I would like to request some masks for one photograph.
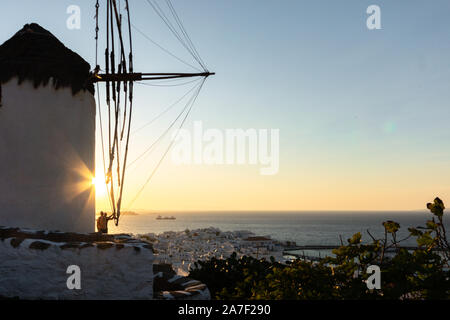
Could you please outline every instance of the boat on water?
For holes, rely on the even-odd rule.
[[[159,216],[155,218],[158,220],[174,220],[177,219],[173,216],[168,217],[166,216],[162,217],[164,216],[159,215]]]

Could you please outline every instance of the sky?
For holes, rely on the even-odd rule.
[[[189,164],[177,165],[168,156],[138,199],[131,203],[160,158],[169,140],[150,156],[140,160],[128,171],[124,199],[125,210],[358,210],[420,210],[437,195],[445,201],[450,198],[450,132],[448,128],[450,92],[450,2],[443,0],[428,1],[406,0],[390,1],[372,0],[322,1],[304,0],[263,1],[259,0],[172,0],[173,4],[201,56],[215,76],[208,78],[185,125],[191,131],[195,121],[201,121],[205,129],[279,129],[279,172],[273,175],[260,175],[260,165],[249,164],[207,165]],[[7,40],[26,23],[36,22],[50,31],[67,46],[79,54],[94,67],[95,63],[95,1],[91,0],[2,1],[0,15],[0,42]],[[134,25],[152,39],[192,65],[196,62],[179,43],[145,0],[131,0],[130,6]],[[189,85],[178,87],[155,87],[136,85],[133,130],[141,127],[193,87]],[[194,72],[192,68],[165,53],[133,29],[135,70],[145,72]],[[129,159],[136,159],[161,133],[182,109],[180,105],[160,119],[131,136]],[[381,30],[368,30],[366,8],[377,4],[381,10]],[[69,16],[66,11],[71,4],[81,8],[81,29],[69,30],[65,24]],[[97,177],[103,172],[99,123],[97,118],[96,163]],[[108,203],[105,191],[97,185],[97,209],[107,209]],[[100,60],[102,65],[104,45],[104,15],[100,14]],[[166,2],[158,0],[162,8]]]

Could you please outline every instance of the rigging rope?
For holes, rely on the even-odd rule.
[[[196,55],[200,63],[204,70],[205,71],[207,72],[208,70],[203,60],[197,50],[185,28],[175,9],[172,4],[171,0],[166,0],[167,5],[169,8],[175,21],[185,37],[186,40],[192,50]]]
[[[192,83],[193,83],[199,80],[200,79],[197,79],[193,80],[181,83],[175,84],[152,84],[141,82],[137,82],[138,84],[146,86],[161,87],[173,87],[186,85]],[[170,79],[166,81],[173,80],[180,80],[179,78],[177,79]]]
[[[95,30],[96,36],[95,35],[96,44],[95,57],[95,61],[96,69],[98,66],[98,37],[99,27],[98,23],[99,19],[99,0],[97,0],[96,3],[95,7],[96,9],[96,16],[95,14],[96,26]]]
[[[133,135],[135,134],[144,128],[151,124],[158,119],[163,115],[166,113],[173,107],[181,101],[185,97],[197,87],[197,85],[195,85],[180,98],[169,106],[163,111],[148,122],[142,126],[131,133]],[[137,84],[145,84],[143,83],[137,82],[139,83]],[[199,81],[199,79],[197,79],[194,81]]]
[[[131,125],[132,108],[133,104],[133,97],[131,92],[129,98],[130,104],[129,109],[128,127],[126,143],[124,159],[122,173],[122,184],[120,188],[118,203],[117,205],[118,211],[116,222],[117,226],[120,216],[120,212],[123,193],[123,188],[125,176],[127,157],[128,155],[129,141]],[[133,70],[132,57],[133,56],[132,43],[131,31],[129,32],[130,42],[130,55],[129,53],[130,61],[130,69]],[[128,25],[130,31],[130,26],[131,22],[128,0],[126,0],[127,13],[128,17]],[[132,90],[132,82],[130,82],[130,93]]]
[[[167,49],[162,46],[152,39],[147,35],[139,29],[133,24],[131,24],[133,28],[137,31],[145,38],[151,42],[165,52],[174,58],[183,63],[187,65],[200,72],[201,72],[201,69],[198,68],[189,63],[182,59],[178,57]]]
[[[133,24],[131,24],[132,27],[142,35],[142,36],[168,54],[179,61],[187,65],[200,72],[201,72],[201,70],[193,65],[178,57],[167,49],[162,46],[152,39],[147,35],[139,29]]]
[[[110,192],[113,204],[113,217],[116,218],[116,205],[114,191],[114,185],[112,171],[112,167],[114,159],[115,145],[117,134],[117,107],[116,88],[116,84],[114,80],[111,83],[112,94],[112,98],[114,103],[114,112],[115,120],[114,137],[112,143],[110,138],[110,143],[109,147],[110,153],[110,162],[108,167],[107,176],[107,180],[110,184]],[[115,50],[114,33],[113,8],[113,0],[108,0],[109,4],[109,17],[111,32],[111,51],[110,55],[111,69],[111,73],[115,75]],[[111,122],[109,126],[110,130],[110,136],[111,138]]]
[[[179,41],[203,69],[205,72],[206,70],[200,60],[195,54],[189,46],[182,38],[170,21],[167,17],[164,12],[157,3],[158,2],[154,2],[151,0],[147,0],[147,1],[153,9],[171,31],[172,33]]]
[[[105,163],[104,143],[103,130],[101,108],[100,91],[98,81],[96,85],[97,89],[97,97],[99,113],[100,130],[101,138],[102,153],[104,178],[102,182],[105,183],[105,186],[107,190]],[[95,55],[96,67],[95,72],[98,73],[100,69],[98,63],[98,41],[99,23],[98,25],[99,17],[99,1],[97,0],[95,7],[96,9],[96,13],[95,18],[96,22],[96,26],[95,30],[96,36],[95,35],[96,45]],[[108,195],[108,202],[110,206],[111,210],[112,208],[111,199],[109,193],[107,193]]]
[[[201,83],[198,88],[198,89],[195,94],[195,98],[194,98],[192,103],[181,123],[176,134],[162,156],[154,169],[141,188],[136,195],[128,205],[129,209],[133,204],[139,197],[142,192],[153,177],[156,172],[160,166],[164,159],[176,140],[180,131],[180,130],[183,126],[193,107],[200,92],[205,82],[206,78],[203,78]]]
[[[97,97],[99,106],[100,130],[102,149],[104,180],[108,193],[108,198],[115,224],[118,225],[121,211],[125,178],[127,168],[143,157],[148,155],[153,149],[170,131],[181,119],[181,123],[178,129],[181,129],[189,115],[205,82],[207,75],[202,79],[195,79],[191,81],[178,82],[182,76],[164,77],[154,84],[140,83],[138,84],[160,87],[172,87],[186,85],[192,83],[196,83],[188,92],[139,129],[132,133],[131,128],[133,106],[134,80],[128,76],[134,73],[133,62],[132,27],[148,40],[179,61],[201,72],[200,69],[181,59],[154,41],[131,23],[129,0],[123,0],[125,5],[125,12],[122,11],[122,0],[107,0],[106,11],[105,75],[117,75],[117,78],[112,77],[105,81],[106,101],[108,116],[108,141],[109,163],[106,167],[105,148],[99,86],[97,81]],[[157,120],[185,98],[190,92],[194,92],[180,113],[176,118],[156,141],[136,159],[127,164],[130,139],[131,135]],[[157,3],[152,0],[147,0],[148,3],[203,70],[207,71],[206,66],[183,25],[170,0],[165,0],[175,22],[175,26]],[[98,64],[99,0],[96,1],[95,58],[96,66],[94,74],[96,77],[101,68]],[[175,141],[173,139],[152,172],[129,206],[139,197],[160,166]],[[128,63],[125,52],[123,22],[127,25],[129,46]],[[158,77],[148,78],[142,77],[143,80],[151,79],[158,81]],[[123,21],[123,15],[126,11],[128,21]],[[116,50],[120,51],[116,65]],[[117,34],[118,40],[114,39]]]
[[[140,159],[148,152],[153,149],[154,146],[166,136],[166,135],[175,124],[177,121],[188,108],[192,101],[195,100],[194,96],[198,95],[198,91],[202,84],[202,83],[197,86],[193,88],[197,88],[197,90],[194,94],[188,101],[185,106],[179,114],[175,119],[163,133],[153,144],[142,153],[134,160],[129,164],[129,168],[131,166]]]

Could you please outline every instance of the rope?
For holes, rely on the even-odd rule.
[[[193,101],[196,94],[198,95],[198,90],[188,101],[185,106],[179,114],[175,119],[157,140],[148,148],[129,164],[129,168],[131,166],[151,150],[152,150],[155,145],[165,137],[165,136],[175,124],[177,121],[182,115],[186,110],[191,103]],[[201,84],[195,87],[198,89],[201,85]]]
[[[169,85],[171,84],[156,84],[152,83],[152,84],[141,82],[137,82],[138,84],[146,86],[161,87],[173,87],[186,85],[197,81],[200,79],[196,79],[194,80],[193,80],[181,83],[175,84]],[[180,78],[176,78],[178,79],[168,79],[171,80],[180,80]]]
[[[170,105],[154,118],[136,131],[131,132],[131,127],[133,108],[134,81],[106,81],[106,100],[108,111],[108,139],[109,165],[106,167],[105,147],[101,109],[99,87],[97,82],[97,96],[99,107],[100,129],[105,184],[108,190],[108,198],[116,226],[118,225],[122,206],[124,185],[127,169],[140,159],[148,155],[154,148],[182,119],[178,129],[182,128],[192,110],[206,79],[206,78],[182,82],[176,82],[181,79],[160,80],[160,82],[149,84],[137,82],[138,84],[159,87],[167,87],[187,85],[191,83],[196,83],[182,97]],[[132,24],[128,0],[124,0],[127,21],[122,20],[122,0],[107,0],[106,13],[106,31],[105,74],[117,74],[122,74],[133,73],[133,60],[132,27],[138,31],[141,35],[174,58],[200,72],[200,69],[181,59],[171,52],[157,43]],[[156,141],[137,158],[128,165],[128,155],[130,140],[130,136],[157,120],[179,103],[192,92],[193,93],[182,110],[175,119]],[[204,71],[207,71],[206,65],[197,50],[174,8],[170,0],[165,0],[175,23],[175,26],[155,1],[147,0],[147,2]],[[171,141],[142,187],[133,199],[129,206],[138,198],[157,171],[174,143],[179,132]],[[99,0],[96,0],[96,23],[95,35],[96,45],[95,50],[96,74],[101,69],[98,64],[99,6]],[[123,26],[123,22],[128,26],[129,47],[128,64],[125,52]],[[120,50],[120,57],[116,66],[115,55],[116,50]],[[115,41],[115,34],[118,34],[118,42]]]
[[[206,73],[208,70],[203,60],[197,50],[185,28],[175,9],[172,4],[170,0],[166,0],[166,2],[178,26],[185,37],[186,40],[192,50],[196,55],[200,64]]]
[[[103,169],[104,177],[106,177],[105,164],[104,142],[103,129],[102,121],[101,106],[100,94],[99,85],[97,81],[97,95],[98,105],[99,115],[100,129],[101,139],[102,149]],[[95,19],[96,21],[96,26],[95,31],[96,35],[95,37],[96,43],[95,56],[96,72],[100,71],[99,70],[98,59],[98,41],[99,23],[98,25],[99,19],[99,1],[97,0],[95,5],[96,11]],[[107,193],[108,195],[108,202],[111,208],[112,208],[111,199],[109,193]],[[106,179],[102,180],[105,184],[106,190],[107,188]]]
[[[151,124],[162,116],[166,113],[173,107],[177,104],[198,86],[195,85],[180,98],[169,106],[163,111],[155,117],[145,124],[131,133],[133,135],[140,131],[144,128]],[[143,83],[137,82],[139,83],[137,84],[145,84]],[[194,80],[196,81],[200,80],[198,79]]]
[[[157,14],[171,31],[172,33],[179,41],[192,56],[203,69],[205,69],[204,68],[201,62],[190,48],[183,40],[170,21],[164,13],[164,12],[156,2],[154,4],[152,0],[147,0],[147,4],[148,2]]]
[[[103,168],[104,178],[103,182],[105,183],[106,191],[108,188],[106,180],[106,171],[104,147],[103,124],[102,126],[101,104],[100,101],[99,85],[97,81],[97,95],[99,114],[100,129],[101,139],[102,148]],[[112,209],[111,198],[109,193],[107,192],[108,197],[108,201],[111,209]]]
[[[122,183],[120,188],[119,197],[117,204],[117,213],[116,226],[118,225],[120,214],[121,205],[123,193],[123,189],[125,177],[127,159],[128,155],[129,141],[130,135],[132,110],[133,102],[132,88],[132,83],[130,80],[130,93],[129,98],[130,104],[129,108],[130,108],[128,119],[128,127],[126,143],[124,159],[122,173]],[[130,27],[131,21],[128,0],[126,0],[126,4],[128,20],[129,32],[130,52],[129,56],[130,62],[130,70],[133,70],[133,65],[132,60],[133,54],[132,43],[132,39]]]
[[[176,136],[174,137],[162,156],[158,163],[144,184],[130,203],[129,202],[128,208],[131,208],[132,205],[137,199],[150,181],[151,180],[163,161],[169,151],[173,145],[177,138],[179,133],[191,111],[202,88],[206,79],[207,78],[203,78],[202,82],[199,86],[194,99],[190,107],[182,121],[178,129]]]
[[[98,23],[99,13],[99,0],[97,0],[95,7],[96,9],[96,16],[95,14],[96,26],[95,31],[96,35],[95,38],[96,42],[95,59],[95,64],[97,69],[98,63],[98,37],[99,27]],[[97,88],[98,90],[98,85]]]
[[[175,55],[167,49],[160,45],[143,32],[137,28],[134,24],[131,24],[133,28],[137,31],[145,38],[151,42],[165,52],[174,58],[183,63],[187,65],[200,72],[201,72],[201,70],[191,64],[180,58]]]
[[[118,113],[118,109],[116,93],[117,88],[115,81],[112,81],[112,98],[114,102],[114,114],[115,118],[114,135],[111,146],[111,137],[110,140],[110,159],[107,173],[107,177],[108,181],[112,179],[112,168],[114,159],[114,155],[116,146],[117,135]],[[109,15],[110,13],[111,35],[111,41],[112,47],[110,56],[111,62],[111,70],[112,74],[115,74],[115,51],[114,36],[113,13],[113,6],[114,0],[109,0],[110,4],[109,8],[110,10]],[[110,132],[110,138],[111,136],[111,130]],[[113,213],[115,216],[115,211]],[[111,124],[110,127],[111,129]]]

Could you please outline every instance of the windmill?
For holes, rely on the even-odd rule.
[[[181,43],[198,63],[202,69],[198,73],[134,72],[133,57],[132,26],[129,2],[128,0],[106,0],[106,45],[104,59],[104,69],[100,66],[98,57],[99,49],[99,13],[100,7],[99,0],[95,4],[96,12],[95,18],[96,22],[96,53],[95,70],[93,71],[92,82],[96,84],[97,90],[100,118],[100,125],[102,123],[100,107],[99,82],[105,84],[106,103],[108,110],[108,157],[105,156],[103,147],[104,143],[103,130],[101,125],[102,147],[105,181],[108,191],[108,196],[114,220],[117,227],[120,218],[128,157],[130,130],[132,126],[133,98],[133,89],[136,81],[147,81],[190,78],[196,77],[202,79],[194,94],[191,104],[181,122],[183,125],[206,79],[215,73],[209,71],[190,38],[170,0],[164,0],[175,23],[174,25],[155,0],[147,0],[147,2]],[[136,199],[153,176],[172,145],[172,142],[166,150],[155,168],[132,202]],[[120,7],[121,1],[125,4],[126,18],[123,17]],[[124,150],[120,150],[118,142],[124,140],[125,144]],[[126,48],[125,41],[128,37],[128,48]],[[116,45],[121,49],[116,54]],[[160,46],[164,50],[179,60],[178,58]],[[128,36],[122,29],[128,29]],[[123,121],[119,120],[123,112]]]

